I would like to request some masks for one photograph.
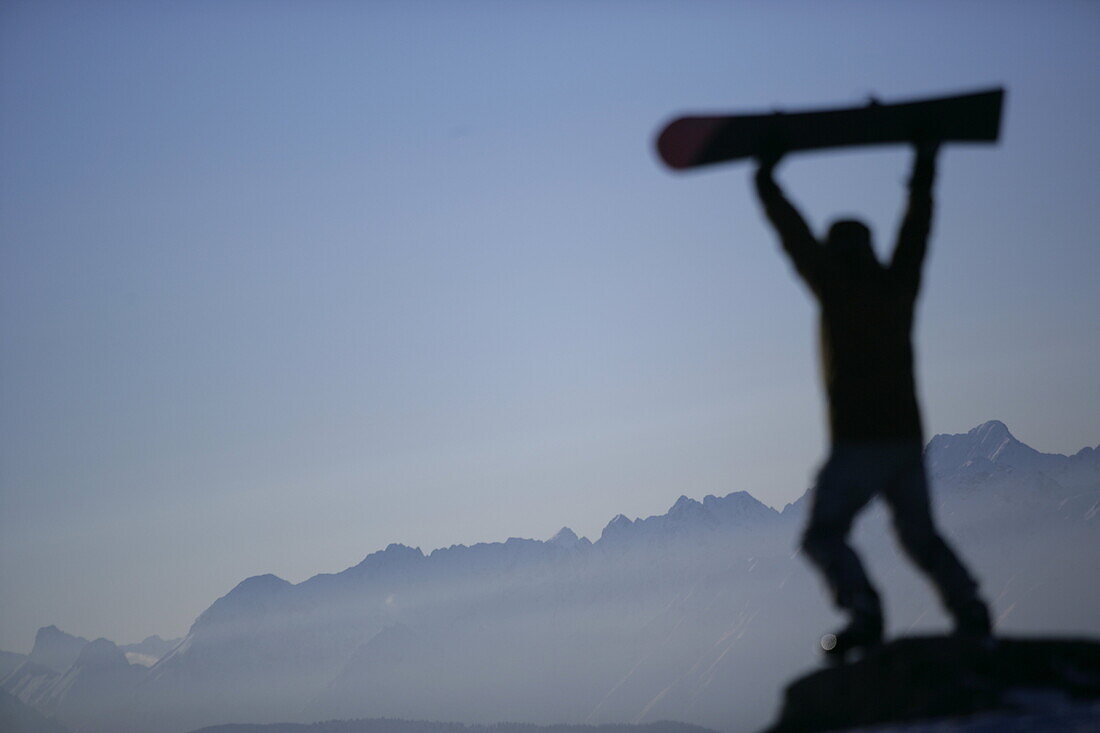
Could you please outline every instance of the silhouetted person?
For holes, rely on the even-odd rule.
[[[828,398],[832,452],[817,478],[809,521],[801,546],[829,584],[838,606],[850,614],[850,623],[834,637],[826,635],[821,646],[841,661],[850,649],[873,646],[882,641],[883,621],[880,599],[846,539],[856,514],[878,493],[890,506],[897,535],[908,556],[928,575],[955,622],[956,633],[988,638],[990,631],[989,613],[971,576],[939,534],[933,522],[922,454],[923,432],[915,391],[911,337],[914,310],[932,217],[932,188],[938,144],[918,145],[906,212],[890,264],[884,267],[875,256],[867,226],[855,220],[840,220],[831,225],[824,242],[818,241],[772,177],[779,154],[762,157],[755,179],[758,196],[788,255],[820,304],[821,357]]]

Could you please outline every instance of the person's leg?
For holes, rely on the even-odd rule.
[[[933,583],[944,605],[954,618],[957,633],[984,636],[990,633],[989,613],[986,605],[979,596],[977,583],[936,529],[932,515],[924,466],[919,446],[909,451],[902,451],[898,464],[898,473],[887,485],[884,495],[891,508],[895,528],[902,547],[914,563],[920,567]]]
[[[854,621],[866,622],[881,628],[881,603],[877,593],[871,584],[857,555],[846,541],[854,518],[874,494],[874,490],[857,451],[849,448],[836,448],[819,474],[814,491],[809,522],[802,538],[802,549],[823,576],[833,595],[836,605],[851,614]]]

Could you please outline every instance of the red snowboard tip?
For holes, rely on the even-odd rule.
[[[673,121],[665,127],[658,137],[656,145],[659,155],[668,166],[674,169],[683,169],[692,167],[697,164],[703,151],[712,139],[714,132],[724,123],[720,118],[692,117],[683,117]]]

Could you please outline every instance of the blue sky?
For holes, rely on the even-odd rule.
[[[746,490],[778,508],[802,494],[827,445],[814,346],[814,305],[782,259],[750,193],[745,164],[674,176],[655,161],[651,138],[673,112],[813,107],[1004,85],[1009,90],[1001,145],[948,147],[942,157],[938,213],[918,320],[918,376],[929,436],[1001,418],[1025,443],[1063,453],[1100,442],[1100,216],[1100,141],[1100,7],[1093,3],[918,3],[402,2],[6,2],[0,19],[0,649],[25,650],[41,624],[124,642],[183,633],[194,616],[243,577],[271,571],[292,581],[345,567],[393,541],[430,548],[517,536],[548,537],[565,524],[594,539],[610,516],[660,514],[679,496]],[[816,228],[843,213],[866,217],[883,252],[901,211],[909,151],[895,147],[791,157],[780,174]]]

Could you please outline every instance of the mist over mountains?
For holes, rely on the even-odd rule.
[[[49,627],[40,630],[32,653],[1,680],[1,690],[73,731],[186,731],[208,725],[380,717],[477,723],[512,721],[546,724],[682,721],[724,731],[759,729],[773,713],[784,682],[816,664],[816,639],[841,621],[796,549],[807,506],[806,496],[777,512],[743,491],[696,500],[682,495],[664,515],[635,519],[616,515],[593,542],[565,528],[547,540],[519,539],[437,549],[429,553],[397,543],[368,555],[354,567],[291,584],[271,574],[245,579],[203,612],[179,644],[156,639],[121,648],[103,638],[90,642]],[[1086,448],[1071,456],[1040,453],[1020,442],[996,420],[959,435],[936,435],[925,450],[938,515],[947,535],[979,577],[1001,631],[1100,635],[1100,600],[1094,586],[1100,570],[1100,448]],[[947,622],[928,586],[899,555],[883,509],[875,505],[860,521],[854,535],[884,596],[891,634],[946,628]]]

